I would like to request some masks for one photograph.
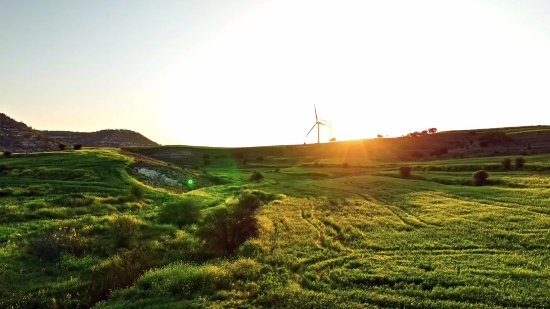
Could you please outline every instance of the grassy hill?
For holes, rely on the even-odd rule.
[[[503,156],[418,160],[399,163],[399,154],[384,160],[383,155],[394,150],[381,148],[376,155],[359,157],[360,147],[346,149],[319,149],[314,146],[232,149],[175,147],[138,149],[144,153],[172,159],[173,165],[137,154],[113,149],[103,149],[22,155],[0,160],[0,287],[0,308],[117,308],[432,308],[542,308],[548,304],[550,243],[549,176],[550,154],[530,155],[524,168],[505,171],[498,166]],[[196,232],[201,223],[178,226],[161,222],[159,211],[163,205],[193,196],[199,199],[203,214],[231,203],[244,191],[255,192],[264,199],[258,215],[260,226],[260,237],[246,241],[233,256],[222,257],[205,250]],[[194,178],[203,186],[192,188],[168,184],[144,185],[149,180],[135,168],[145,166],[173,177]],[[485,186],[474,186],[470,180],[473,170],[488,167],[490,182]],[[403,164],[414,166],[410,179],[400,179],[398,169]],[[262,181],[248,180],[255,170],[265,175]],[[198,163],[202,171],[181,167]],[[243,166],[243,157],[251,161]],[[389,141],[372,141],[381,145]]]
[[[42,134],[71,145],[77,144],[81,144],[87,147],[127,147],[150,146],[156,146],[160,145],[152,141],[141,134],[130,130],[102,130],[95,132],[82,132],[60,131],[41,131]]]
[[[18,122],[4,114],[0,112],[0,151],[21,152],[49,151],[57,149],[58,145],[57,141],[53,138],[44,135],[40,132],[29,127],[25,124],[21,122]]]

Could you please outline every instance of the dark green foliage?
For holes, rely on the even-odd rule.
[[[210,155],[208,154],[203,154],[203,159],[210,159]]]
[[[505,158],[502,163],[503,168],[508,170],[509,169],[510,169],[512,164],[512,160],[509,158]]]
[[[93,197],[87,196],[80,193],[72,193],[61,197],[54,201],[54,204],[61,206],[68,207],[84,207],[89,206],[93,204],[95,200]]]
[[[82,148],[82,144],[75,144],[74,146],[73,144],[73,149],[76,150],[81,150]]]
[[[59,150],[64,151],[66,149],[66,145],[64,144],[59,144],[58,146]]]
[[[409,166],[401,166],[399,169],[400,174],[401,178],[408,178],[410,177],[412,168]]]
[[[508,136],[505,132],[501,131],[493,131],[495,132],[491,132],[485,133],[479,136],[480,145],[481,147],[481,142],[485,142],[488,144],[498,144],[510,142],[512,140],[510,136]]]
[[[251,180],[258,181],[262,180],[264,177],[260,172],[256,171],[254,171],[250,177],[249,179]]]
[[[128,248],[133,246],[136,244],[139,228],[138,219],[132,216],[123,215],[117,217],[111,224],[112,234],[114,237],[117,248]]]
[[[172,202],[165,205],[161,207],[159,214],[159,221],[162,223],[174,224],[180,227],[186,225],[195,223],[199,221],[201,217],[201,210],[204,205],[204,201],[197,197],[191,196],[186,196],[183,200],[176,202]]]
[[[263,156],[259,156],[259,158],[258,156],[256,160],[259,162],[260,162],[264,161],[264,157]]]
[[[12,153],[9,151],[5,151],[4,153],[3,151],[3,156],[7,158],[8,157],[10,157]]]
[[[484,170],[477,170],[473,175],[474,183],[477,185],[482,185],[486,183],[489,176],[489,174]]]
[[[125,288],[129,286],[141,275],[154,266],[154,256],[150,249],[142,244],[131,250],[125,249],[120,249],[115,257],[107,264],[92,268],[92,276],[93,274],[92,284],[88,292],[92,304],[107,299],[111,292]]]
[[[519,168],[523,168],[525,165],[526,160],[522,157],[518,157],[516,158],[515,159],[515,167],[519,169]]]
[[[197,235],[204,240],[207,246],[214,251],[223,252],[230,255],[242,244],[248,239],[259,236],[259,223],[255,215],[260,203],[259,198],[253,195],[245,195],[239,200],[238,204],[230,208],[224,208],[218,209],[207,216],[202,224],[197,231]]]
[[[138,200],[142,200],[144,197],[144,191],[142,187],[138,185],[134,184],[133,184],[130,190],[130,194]]]
[[[37,256],[41,261],[52,262],[60,258],[62,250],[76,255],[81,255],[85,253],[87,248],[86,240],[73,228],[63,227],[62,227],[44,232],[30,242],[29,247],[30,252]]]

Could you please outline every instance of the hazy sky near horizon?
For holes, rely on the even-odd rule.
[[[525,125],[549,124],[548,107],[550,100],[550,0],[367,1],[244,0],[236,1],[193,0],[183,1],[62,1],[0,0],[0,111],[37,129],[83,131],[120,128],[135,130],[159,143],[222,146],[243,146],[316,142],[316,131],[303,139],[315,120],[313,104],[317,105],[319,117],[333,121],[333,134],[338,140],[373,137],[377,134],[395,136],[432,127],[440,130]],[[327,129],[322,128],[321,140],[328,141]]]

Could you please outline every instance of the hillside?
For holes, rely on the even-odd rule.
[[[43,135],[40,131],[33,129],[22,122],[18,122],[4,114],[0,113],[0,151],[21,152],[52,151],[58,149],[58,144],[54,138]]]
[[[0,308],[385,308],[544,308],[548,303],[550,269],[546,267],[550,249],[549,243],[550,213],[547,206],[550,183],[547,172],[550,155],[528,156],[525,168],[491,170],[487,185],[474,186],[471,173],[480,167],[498,165],[504,157],[454,159],[425,162],[426,169],[414,169],[409,179],[399,178],[399,164],[375,164],[365,168],[281,166],[276,172],[271,166],[286,158],[264,158],[263,163],[245,167],[213,157],[221,150],[196,147],[192,150],[210,155],[219,166],[200,171],[183,169],[139,155],[108,149],[100,149],[38,154],[16,154],[8,159],[0,158],[0,247]],[[257,195],[262,201],[257,216],[260,228],[258,237],[248,240],[228,258],[205,247],[197,231],[212,212],[226,208],[247,192]],[[154,170],[172,179],[191,177],[204,187],[179,194],[169,190],[148,186],[151,180],[138,175],[143,169]],[[165,206],[191,198],[199,205],[203,220],[180,225],[161,215]],[[208,175],[217,175],[229,181],[226,185],[211,185]],[[255,170],[265,175],[262,181],[248,180]]]
[[[68,144],[81,144],[86,147],[125,147],[148,146],[157,146],[159,145],[139,133],[129,130],[102,130],[95,132],[82,132],[60,131],[41,131],[42,134]]]

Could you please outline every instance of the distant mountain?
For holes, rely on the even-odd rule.
[[[139,133],[129,130],[123,130],[121,129],[117,130],[110,129],[108,130],[103,130],[95,132],[81,132],[59,131],[39,131],[44,135],[59,141],[72,145],[77,144],[81,144],[85,147],[126,147],[149,146],[159,146],[159,145]]]
[[[50,151],[58,149],[58,142],[53,138],[43,135],[40,131],[32,129],[22,122],[18,122],[4,114],[0,113],[0,151],[23,152]]]

